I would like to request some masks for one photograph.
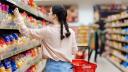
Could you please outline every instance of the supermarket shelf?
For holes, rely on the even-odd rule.
[[[31,8],[31,7],[27,5],[25,6],[21,5],[23,4],[17,3],[15,1],[11,0],[6,0],[11,3],[24,10],[36,16],[38,16],[38,14],[36,10]]]
[[[106,32],[109,34],[119,34],[124,35],[128,35],[128,32]]]
[[[44,72],[45,67],[47,60],[48,59],[43,59],[39,62],[42,64],[38,65],[37,70],[36,72]]]
[[[43,19],[47,21],[48,21],[48,20],[45,15],[42,14],[42,12],[27,5],[24,5],[20,3],[16,2],[12,0],[2,0],[0,1],[6,2],[10,4],[12,5],[10,6],[14,6],[15,8],[15,6],[27,12],[27,13],[32,15],[37,18],[42,20]]]
[[[0,27],[0,29],[11,30],[18,30],[18,28],[13,26],[9,26],[7,27]]]
[[[118,46],[118,48],[111,45],[106,44],[108,45],[106,46],[109,46],[111,48],[122,51],[123,52],[124,52],[128,53],[128,49],[123,48],[119,48]]]
[[[8,51],[7,49],[5,52],[1,52],[0,55],[0,60],[2,60],[10,57],[25,51],[31,49],[35,47],[40,46],[40,43],[38,42],[30,42],[30,43],[25,45],[19,46],[13,46],[13,49],[11,46]]]
[[[128,16],[124,17],[122,17],[117,19],[111,20],[107,20],[106,18],[105,22],[108,23],[120,20],[128,19]]]
[[[89,45],[86,43],[82,43],[77,45],[80,47],[82,46],[86,47]]]
[[[128,62],[128,59],[124,57],[124,56],[120,54],[112,53],[112,55],[113,55],[127,62]]]
[[[123,72],[128,72],[128,69],[125,68],[118,63],[117,63],[109,57],[107,57],[107,60],[117,67],[118,68]]]
[[[23,66],[23,68],[19,69],[18,72],[27,72],[25,71],[33,65],[36,64],[42,60],[42,56],[39,56],[33,59],[33,60],[28,62],[28,63]]]
[[[104,26],[107,28],[113,28],[120,27],[118,28],[123,27],[128,27],[128,26],[127,22],[126,24],[115,25],[111,26]]]
[[[126,43],[128,43],[128,41],[124,40],[113,39],[111,38],[107,38],[108,40],[121,42]]]

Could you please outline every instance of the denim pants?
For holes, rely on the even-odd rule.
[[[43,72],[73,72],[72,65],[72,64],[67,62],[61,61],[57,61],[50,59],[49,58],[46,64],[45,71]]]

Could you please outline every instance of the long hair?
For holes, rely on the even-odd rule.
[[[67,23],[67,11],[64,7],[64,6],[59,5],[55,5],[52,7],[52,11],[54,15],[55,13],[58,18],[58,22],[59,21],[61,25],[60,34],[60,39],[63,40],[64,38],[68,38],[71,34],[69,30],[69,27]],[[64,26],[67,32],[66,34],[63,34],[63,26]]]

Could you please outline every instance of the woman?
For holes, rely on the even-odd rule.
[[[73,54],[75,55],[77,50],[77,46],[76,42],[75,35],[74,31],[71,29],[69,29],[66,19],[67,17],[67,13],[66,9],[62,6],[58,5],[53,6],[50,10],[49,17],[48,15],[49,20],[54,24],[51,24],[41,29],[30,29],[26,27],[23,20],[22,21],[22,17],[19,12],[18,9],[15,9],[14,13],[17,19],[16,23],[19,27],[20,32],[25,35],[29,35],[30,36],[41,40],[43,51],[43,56],[48,58],[46,65],[45,72],[72,72],[72,66],[71,62],[73,58]]]
[[[97,62],[97,59],[99,47],[99,40],[98,42],[99,38],[98,31],[99,26],[98,25],[94,25],[93,27],[92,25],[92,28],[89,35],[90,35],[89,38],[89,46],[90,50],[89,59],[90,61],[91,56],[93,51],[95,51],[94,63],[95,62]]]

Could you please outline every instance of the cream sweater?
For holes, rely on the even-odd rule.
[[[41,46],[43,49],[43,57],[51,58],[52,59],[57,61],[60,60],[69,62],[73,61],[71,60],[74,59],[74,54],[76,54],[77,48],[78,50],[76,41],[75,37],[75,33],[71,28],[70,30],[71,34],[69,38],[64,38],[62,41],[60,38],[60,26],[49,25],[49,26],[44,27],[41,29],[33,29],[27,28],[23,21],[22,22],[20,21],[18,25],[19,25],[19,29],[22,34],[33,37],[33,38],[37,38],[37,39],[41,40]],[[64,33],[65,35],[66,31],[64,28]]]

